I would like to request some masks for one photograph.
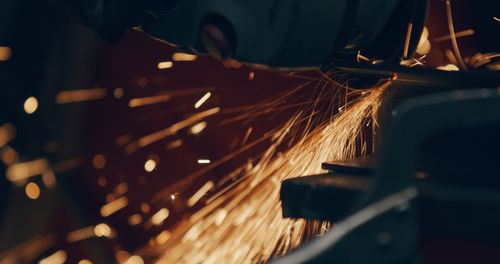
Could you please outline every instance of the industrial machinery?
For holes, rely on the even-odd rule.
[[[282,183],[281,196],[285,217],[333,221],[334,227],[329,233],[280,259],[275,263],[420,263],[436,253],[429,249],[438,246],[443,256],[455,255],[454,263],[471,261],[466,256],[478,257],[481,251],[484,261],[500,259],[500,191],[500,181],[497,164],[500,157],[500,75],[484,71],[458,72],[443,72],[431,69],[407,68],[399,65],[402,60],[409,59],[416,50],[426,23],[429,1],[370,0],[302,1],[236,1],[210,0],[164,1],[76,0],[71,3],[84,23],[92,27],[107,39],[116,40],[130,28],[135,27],[186,52],[211,55],[219,59],[233,59],[258,66],[283,69],[321,68],[325,70],[333,69],[375,77],[396,79],[384,95],[376,139],[379,144],[374,154],[369,158],[324,162],[325,174],[291,179]],[[500,10],[498,1],[485,1],[483,10]],[[490,40],[492,46],[499,42],[497,32]],[[359,62],[360,51],[369,60]],[[474,251],[478,247],[492,250]]]

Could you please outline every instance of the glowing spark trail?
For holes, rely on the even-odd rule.
[[[95,88],[91,89],[75,90],[62,91],[57,94],[55,99],[58,104],[63,104],[81,102],[85,101],[101,99],[105,97],[107,94],[107,90],[103,88]]]
[[[209,92],[207,92],[204,96],[197,101],[194,106],[196,110],[197,109],[199,108],[211,97],[211,93]]]
[[[277,147],[291,131],[292,127],[300,122],[302,115],[301,111],[280,130],[273,133],[274,143],[262,156],[259,163],[250,167],[245,176],[235,185],[230,188],[225,188],[220,194],[213,194],[214,198],[195,214],[172,230],[170,239],[157,252],[164,252],[158,263],[255,263],[264,262],[272,258],[277,254],[283,254],[299,246],[302,240],[319,232],[324,232],[328,229],[324,224],[299,220],[282,219],[279,198],[279,183],[287,178],[318,173],[322,162],[327,160],[348,158],[357,155],[359,151],[357,144],[360,134],[368,121],[375,123],[382,92],[388,87],[388,83],[366,94],[348,106],[330,122],[320,126],[284,154],[276,156]]]
[[[156,96],[141,98],[135,98],[130,100],[129,103],[129,107],[133,108],[143,106],[154,104],[163,103],[170,101],[171,97],[170,95],[158,95],[160,96]]]

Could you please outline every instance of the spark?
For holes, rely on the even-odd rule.
[[[56,103],[61,104],[74,103],[100,99],[104,98],[107,94],[107,90],[103,88],[91,88],[93,89],[71,90],[63,91],[59,92],[56,96]]]
[[[208,92],[200,98],[195,104],[194,107],[195,109],[199,109],[211,96],[211,92]]]
[[[167,150],[171,150],[179,147],[183,145],[183,141],[179,139],[180,140],[176,140],[167,144],[166,147]]]
[[[10,47],[4,46],[0,46],[0,61],[8,61],[10,58],[12,54],[12,49]]]
[[[122,98],[124,94],[124,90],[121,88],[116,88],[115,90],[114,88],[113,95],[116,99],[118,99]]]
[[[15,126],[9,123],[0,126],[0,148],[15,138],[16,134],[16,130]]]
[[[201,187],[197,192],[190,197],[187,203],[188,206],[191,207],[195,205],[204,195],[214,187],[214,182],[210,181],[209,181]]]
[[[28,198],[35,200],[39,198],[41,192],[39,186],[35,183],[31,182],[27,184],[25,188],[25,192]]]
[[[38,108],[38,101],[35,97],[31,96],[32,97],[27,98],[24,103],[23,105],[24,111],[28,114],[33,114]]]
[[[45,159],[39,159],[31,161],[22,163],[18,163],[11,165],[7,168],[6,176],[9,181],[14,182],[22,181],[35,176],[40,175],[44,172],[49,168],[49,162]]]
[[[139,214],[135,214],[131,216],[128,219],[128,221],[129,225],[133,226],[138,225],[142,222],[142,216]]]
[[[79,261],[78,264],[93,264],[90,260],[86,259],[83,259]]]
[[[89,227],[80,228],[80,229],[69,232],[66,236],[66,240],[71,243],[73,243],[87,239],[95,236],[94,229],[96,227],[92,226],[87,226]]]
[[[470,29],[466,29],[468,30],[465,30],[458,32],[455,33],[455,38],[466,37],[466,36],[470,36],[475,34],[474,30]],[[440,42],[450,40],[452,39],[452,35],[450,34],[440,37],[434,39],[435,42]]]
[[[182,53],[174,53],[172,56],[172,60],[175,61],[195,61],[197,58],[197,56],[192,54]]]
[[[61,250],[60,250],[43,259],[38,263],[41,264],[61,264],[65,263],[67,259],[67,255],[65,251]]]
[[[462,70],[467,70],[467,66],[465,64],[461,55],[456,36],[454,26],[452,13],[451,4],[450,0],[446,0],[445,2],[446,6],[446,12],[448,24],[448,28],[450,33],[450,37],[455,57],[457,60],[458,64]]]
[[[112,235],[112,230],[108,225],[104,223],[100,223],[94,227],[94,233],[96,237],[111,237]]]
[[[248,78],[251,82],[252,81],[255,79],[255,72],[251,71],[249,74]]]
[[[203,119],[216,114],[220,111],[220,107],[216,107],[193,115],[177,123],[176,123],[169,127],[149,135],[143,137],[138,140],[127,145],[126,150],[127,153],[133,153],[138,149],[149,145],[175,134],[179,131],[196,123]]]
[[[137,255],[134,255],[130,257],[123,263],[126,264],[144,264],[144,261],[141,257]]]
[[[98,154],[94,156],[92,160],[93,167],[99,170],[103,169],[106,165],[107,159],[106,161],[106,157],[102,154]]]
[[[409,23],[407,28],[407,32],[404,45],[403,56],[404,59],[408,59],[409,54],[409,48],[412,34],[413,28],[413,24],[411,23]]]
[[[206,159],[199,159],[197,160],[198,164],[209,164],[212,162],[210,160]]]
[[[439,70],[446,71],[457,71],[461,70],[455,65],[453,64],[448,64],[444,66],[440,66],[436,68]]]
[[[201,133],[207,126],[207,122],[205,121],[201,122],[199,122],[199,123],[191,127],[190,132],[191,134],[196,135]]]
[[[162,69],[169,69],[173,67],[173,62],[169,61],[166,61],[158,63],[157,68],[161,70]]]
[[[500,22],[500,18],[494,17],[493,18],[494,20],[498,22]]]
[[[144,167],[145,171],[147,172],[151,172],[155,170],[157,166],[157,162],[156,161],[152,159],[149,159],[145,162]]]
[[[146,203],[142,203],[141,206],[141,211],[144,213],[148,213],[150,210],[150,206]]]
[[[157,263],[184,263],[220,261],[228,263],[265,262],[272,258],[277,251],[283,254],[296,247],[308,236],[304,230],[311,228],[323,234],[326,227],[323,223],[290,220],[282,218],[279,200],[279,183],[286,178],[302,175],[311,175],[320,171],[321,161],[348,158],[357,155],[359,145],[356,139],[365,125],[366,118],[375,119],[382,94],[389,84],[374,89],[347,107],[331,121],[320,126],[288,151],[280,156],[275,155],[279,144],[291,132],[291,128],[303,119],[300,112],[279,130],[273,133],[274,143],[261,157],[259,163],[251,167],[244,178],[238,183],[206,204],[186,222],[182,222],[171,231],[171,238],[164,244],[165,251]],[[206,195],[209,188],[205,188],[200,194]],[[187,203],[194,205],[198,201]]]
[[[166,243],[170,238],[171,237],[171,233],[168,231],[164,231],[162,232],[156,236],[156,242],[158,245],[162,245]]]
[[[160,95],[156,96],[141,98],[135,98],[130,100],[128,105],[129,105],[130,108],[134,108],[142,106],[150,105],[154,104],[163,103],[170,101],[171,97],[170,95]]]
[[[169,214],[169,210],[166,208],[162,208],[151,217],[151,223],[154,225],[160,225],[168,218]]]
[[[121,197],[102,206],[100,212],[101,216],[106,217],[107,217],[126,207],[127,206],[129,201],[128,200],[126,197]]]

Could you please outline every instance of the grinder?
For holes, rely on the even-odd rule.
[[[188,53],[209,54],[219,59],[232,59],[255,65],[283,69],[319,68],[337,61],[355,61],[359,51],[373,60],[399,63],[404,50],[411,55],[416,48],[426,19],[428,1],[416,0],[343,0],[323,1],[287,0],[263,1],[221,0],[150,0],[146,1],[132,0],[94,0],[90,1],[76,0],[69,0],[82,22],[93,28],[105,38],[111,40],[116,40],[131,28],[137,28],[158,39],[169,43]],[[412,24],[410,39],[405,43],[409,24]]]

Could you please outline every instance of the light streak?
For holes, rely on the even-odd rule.
[[[309,235],[314,236],[315,232],[307,233],[308,227],[322,234],[329,228],[323,223],[282,219],[279,198],[279,183],[286,178],[317,173],[321,170],[321,162],[334,159],[343,159],[355,156],[359,153],[357,139],[366,123],[366,119],[376,119],[381,96],[388,83],[367,93],[346,108],[331,121],[308,133],[307,137],[281,156],[274,155],[278,147],[294,126],[304,119],[301,112],[273,134],[274,142],[262,156],[257,164],[250,167],[245,177],[238,183],[206,204],[196,214],[189,218],[189,222],[183,222],[170,231],[172,237],[164,244],[165,251],[157,263],[184,263],[220,261],[226,263],[267,262],[277,251],[283,254],[296,247]],[[200,193],[206,194],[209,189],[205,188],[202,192],[198,190],[197,200],[187,204],[192,205],[199,201]],[[183,188],[181,184],[176,188]]]
[[[498,22],[500,22],[500,18],[494,17],[493,18],[494,20]]]
[[[209,181],[201,187],[197,192],[190,197],[187,203],[188,206],[191,207],[195,205],[202,197],[214,187],[214,183],[211,181]]]
[[[10,58],[12,54],[12,49],[10,47],[6,46],[0,46],[0,61],[8,61]]]
[[[83,259],[79,261],[78,264],[93,264],[90,260],[86,259]]]
[[[142,106],[150,105],[155,104],[169,102],[171,98],[171,96],[169,95],[160,95],[156,96],[141,98],[135,98],[130,100],[128,105],[129,105],[130,108],[134,108]]]
[[[199,109],[211,96],[211,92],[208,92],[203,96],[195,103],[194,107],[195,109]]]
[[[151,223],[154,225],[160,225],[168,218],[169,214],[169,210],[166,208],[162,208],[151,217]]]
[[[180,140],[176,140],[167,144],[166,147],[167,150],[171,150],[182,146],[183,145],[183,141],[179,139]]]
[[[182,53],[174,53],[172,56],[172,60],[175,61],[184,61],[182,62],[189,61],[195,61],[197,58],[197,56],[192,54]]]
[[[403,58],[408,59],[409,48],[412,34],[413,28],[413,24],[411,23],[409,23],[407,27],[407,32],[405,40],[403,54]]]
[[[198,164],[209,164],[212,162],[210,160],[206,159],[199,159],[197,160]]]
[[[11,165],[7,168],[6,176],[9,181],[14,182],[22,181],[35,176],[40,175],[44,172],[49,168],[49,162],[45,159],[39,159],[31,161],[22,163],[18,163]]]
[[[31,182],[27,184],[25,188],[25,192],[28,198],[35,200],[39,198],[41,192],[39,186],[35,183]]]
[[[71,243],[73,243],[87,239],[95,236],[94,229],[96,227],[92,226],[87,226],[89,227],[80,228],[80,229],[69,232],[66,236],[66,240]]]
[[[24,111],[28,114],[33,114],[38,108],[38,101],[35,97],[31,96],[32,97],[27,98],[24,103],[23,106]]]
[[[170,238],[171,237],[171,233],[168,231],[164,231],[162,232],[156,236],[155,240],[158,245],[162,245],[166,243]]]
[[[61,250],[60,250],[43,259],[38,263],[41,264],[61,264],[65,263],[67,259],[67,255],[65,251]]]
[[[175,134],[179,131],[196,123],[203,119],[216,114],[220,111],[220,107],[216,107],[193,115],[177,123],[176,123],[169,127],[146,136],[142,137],[138,141],[128,144],[126,148],[126,152],[130,154],[134,152],[138,149],[149,145]]]
[[[470,36],[475,34],[474,30],[470,29],[466,29],[468,30],[465,30],[458,32],[455,33],[455,38],[466,37],[466,36]],[[452,39],[452,35],[450,34],[440,37],[434,39],[435,42],[440,42],[450,40]]]
[[[157,67],[161,70],[162,69],[169,69],[173,67],[173,62],[169,61],[166,61],[158,63]]]
[[[207,122],[205,121],[201,121],[203,122],[200,122],[191,127],[190,132],[191,134],[195,135],[200,134],[207,126]]]
[[[126,197],[122,197],[108,203],[101,207],[100,212],[101,216],[106,217],[107,217],[126,207],[128,204],[128,200]]]
[[[72,90],[62,91],[57,94],[55,99],[57,104],[64,104],[81,102],[100,99],[104,98],[107,94],[107,90],[103,88],[91,88],[93,89]]]

